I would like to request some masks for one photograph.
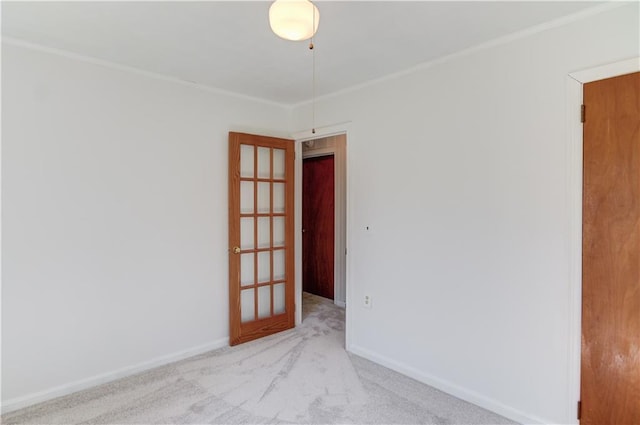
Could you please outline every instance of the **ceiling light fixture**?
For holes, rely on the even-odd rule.
[[[269,12],[269,20],[272,31],[281,38],[292,41],[310,40],[309,48],[312,52],[312,134],[316,134],[315,125],[315,99],[316,95],[315,54],[313,38],[318,28],[319,20],[319,12],[317,7],[309,0],[275,0],[270,7]]]
[[[281,38],[293,41],[297,41],[310,39],[316,33],[319,22],[319,12],[317,7],[309,0],[276,0],[271,6],[269,10],[269,20],[272,31]]]

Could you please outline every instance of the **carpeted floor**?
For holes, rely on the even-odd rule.
[[[446,394],[378,365],[347,353],[344,349],[344,311],[328,300],[304,293],[304,316],[302,327],[235,347],[218,350],[4,415],[1,423],[8,424],[190,424],[201,423],[220,424],[337,423],[378,424],[511,424],[509,420]]]

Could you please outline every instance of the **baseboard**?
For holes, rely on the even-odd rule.
[[[472,391],[431,375],[422,372],[414,368],[383,356],[358,346],[351,344],[347,349],[354,354],[374,362],[440,390],[461,399],[498,414],[521,424],[546,424],[555,423],[552,421],[544,420],[517,410],[485,396],[479,393]]]
[[[147,361],[113,371],[80,380],[24,396],[11,399],[1,403],[1,413],[6,413],[76,392],[138,373],[217,349],[228,346],[228,336],[205,344],[151,359]]]
[[[334,300],[334,304],[338,306],[338,307],[345,308],[346,308],[346,302],[337,300]]]

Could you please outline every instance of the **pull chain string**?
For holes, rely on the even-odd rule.
[[[312,76],[312,86],[313,84],[312,93],[312,134],[316,133],[315,125],[316,121],[316,74],[315,53],[315,49],[313,49],[312,54],[313,69]]]
[[[310,43],[309,48],[312,52],[312,134],[316,134],[315,123],[315,117],[316,113],[315,109],[316,107],[315,103],[316,91],[316,77],[315,50],[313,40],[313,34],[310,39]],[[316,26],[315,28],[316,11],[316,7],[312,2],[313,10],[312,30],[315,35]]]

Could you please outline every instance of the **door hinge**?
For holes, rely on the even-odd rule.
[[[580,420],[581,418],[581,401],[578,401],[577,404],[577,419]]]
[[[586,107],[583,103],[581,106],[581,123],[585,123],[586,119]]]

